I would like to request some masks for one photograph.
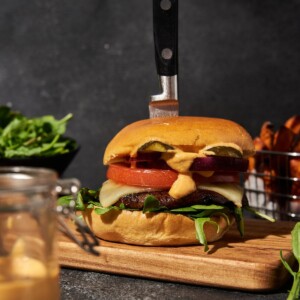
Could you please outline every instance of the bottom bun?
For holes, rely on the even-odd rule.
[[[179,214],[163,213],[144,213],[140,211],[116,210],[112,210],[103,215],[97,215],[93,209],[87,209],[83,213],[84,219],[96,236],[104,240],[129,244],[149,246],[174,246],[200,244],[196,237],[195,222],[187,217]],[[234,216],[228,216],[230,224],[228,224],[228,220],[222,215],[212,216],[211,220],[216,222],[219,226],[219,230],[217,233],[217,227],[210,223],[205,223],[204,228],[207,242],[212,242],[220,239],[234,222]]]

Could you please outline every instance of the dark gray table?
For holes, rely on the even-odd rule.
[[[263,299],[282,300],[287,298],[287,291],[291,283],[279,291],[268,293],[253,293],[192,285],[187,284],[175,283],[123,276],[94,272],[63,268],[61,269],[61,288],[62,300],[115,299],[145,300],[160,299],[182,299],[186,300],[193,299],[201,300],[230,299]]]

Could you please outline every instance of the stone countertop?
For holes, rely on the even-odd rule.
[[[282,300],[287,298],[287,291],[291,283],[286,287],[279,291],[264,293],[252,293],[244,291],[227,290],[218,288],[198,286],[186,284],[169,282],[124,276],[96,272],[62,268],[61,271],[61,300],[69,300],[112,299],[125,299],[136,300],[141,299],[145,300],[160,299],[191,299],[203,300],[207,299],[211,300],[220,299],[224,300],[241,299],[246,300],[250,299],[257,300],[263,299]]]

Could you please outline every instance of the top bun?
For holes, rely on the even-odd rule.
[[[103,163],[106,165],[117,158],[125,156],[135,156],[139,148],[145,144],[152,141],[157,141],[180,148],[193,147],[198,150],[210,145],[219,144],[234,144],[242,150],[244,158],[251,156],[255,152],[252,138],[246,130],[238,124],[232,121],[223,119],[214,118],[183,116],[177,117],[170,117],[147,119],[135,122],[125,127],[111,140],[106,149],[104,154]]]

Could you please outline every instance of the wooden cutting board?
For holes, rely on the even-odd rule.
[[[211,244],[209,252],[205,254],[202,246],[172,247],[146,247],[129,245],[100,241],[100,246],[96,248],[100,253],[98,257],[84,251],[67,238],[60,234],[59,239],[59,259],[61,266],[126,275],[203,285],[255,291],[266,291],[280,288],[286,281],[290,275],[283,266],[280,260],[280,249],[282,249],[284,257],[289,263],[294,264],[295,260],[291,251],[291,231],[296,223],[290,222],[280,222],[272,223],[265,221],[248,219],[245,224],[245,237],[241,238],[235,227],[231,229],[222,240]]]

